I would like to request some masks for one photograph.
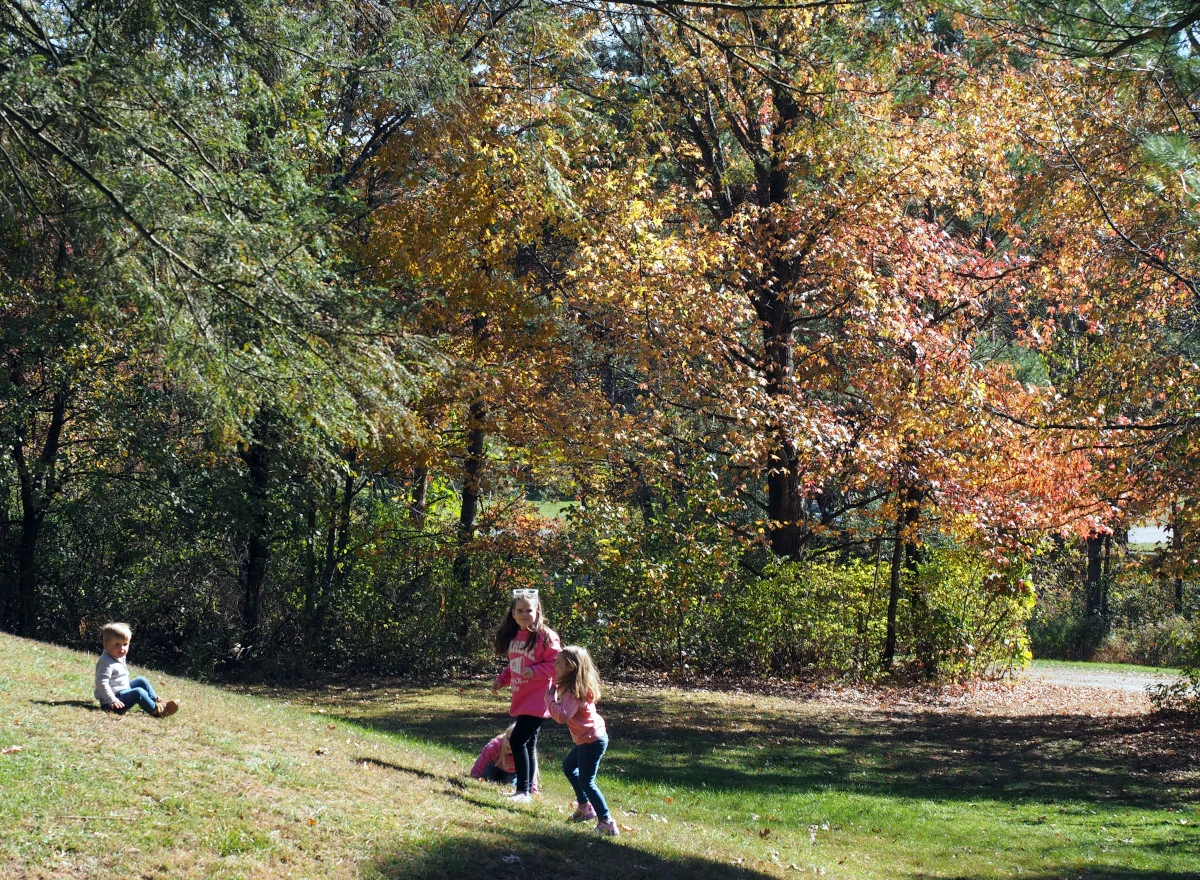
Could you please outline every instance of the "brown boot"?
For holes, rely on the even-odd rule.
[[[165,701],[161,700],[157,700],[155,710],[150,714],[154,717],[166,717],[175,714],[178,710],[179,706],[179,702],[175,700],[171,700]]]

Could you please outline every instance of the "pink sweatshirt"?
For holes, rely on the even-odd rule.
[[[553,689],[545,695],[545,702],[548,713],[556,722],[567,724],[574,743],[580,745],[594,742],[606,734],[606,728],[603,718],[598,714],[595,701],[582,701],[570,693],[564,691],[556,701]]]
[[[512,717],[527,715],[544,718],[550,717],[544,703],[546,693],[552,688],[555,664],[560,646],[559,636],[550,628],[543,628],[540,634],[520,630],[510,643],[508,651],[508,666],[500,672],[495,681],[500,688],[512,684],[512,694],[509,713]]]
[[[475,778],[482,778],[489,763],[493,764],[502,771],[509,773],[515,773],[515,766],[511,750],[506,754],[503,748],[504,734],[500,734],[488,742],[483,749],[469,774]]]

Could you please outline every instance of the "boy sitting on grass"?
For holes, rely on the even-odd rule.
[[[164,717],[172,715],[179,709],[179,701],[173,700],[163,701],[158,699],[149,680],[140,676],[131,680],[124,659],[128,652],[131,639],[131,628],[125,623],[111,622],[102,627],[101,636],[104,649],[96,665],[94,694],[103,710],[124,713],[135,703],[153,717]]]

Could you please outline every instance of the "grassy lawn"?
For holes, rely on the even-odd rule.
[[[162,693],[184,699],[182,712],[170,720],[102,715],[89,700],[94,657],[0,635],[0,861],[9,877],[436,878],[536,880],[646,877],[661,880],[821,876],[833,878],[1200,878],[1200,821],[1196,737],[1176,721],[1139,714],[1074,713],[1036,706],[1030,698],[925,702],[898,692],[849,701],[835,695],[721,693],[627,684],[612,687],[602,706],[613,739],[599,781],[625,833],[611,841],[566,822],[571,795],[556,766],[570,744],[564,727],[548,726],[541,745],[544,793],[531,807],[509,807],[496,788],[465,777],[479,747],[503,726],[507,706],[481,680],[425,686],[367,679],[311,691],[231,692],[153,673]]]
[[[1175,676],[1180,675],[1180,670],[1175,668],[1114,663],[1103,663],[1079,661],[1051,660],[1034,660],[1032,664],[1034,668],[1052,669],[1056,667],[1075,670],[1092,670],[1123,673]]]

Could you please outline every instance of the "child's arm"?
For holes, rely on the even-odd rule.
[[[566,692],[562,693],[561,698],[556,698],[555,689],[548,689],[545,696],[545,703],[552,719],[561,724],[566,724],[579,710],[583,704],[572,694]]]
[[[511,669],[507,664],[495,678],[492,687],[492,693],[495,694],[502,688],[508,686],[511,680]]]
[[[560,647],[560,640],[557,634],[547,628],[540,651],[535,654],[538,658],[536,662],[530,665],[527,670],[526,678],[540,678],[553,679],[556,660]]]

